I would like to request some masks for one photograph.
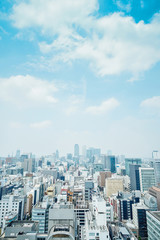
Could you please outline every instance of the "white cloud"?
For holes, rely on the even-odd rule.
[[[140,106],[143,107],[153,109],[159,109],[160,111],[160,96],[154,96],[154,97],[147,99],[143,101],[142,101]]]
[[[105,113],[109,112],[119,106],[120,103],[115,98],[111,98],[103,102],[98,106],[91,106],[87,108],[86,107],[86,112],[89,113],[94,114],[96,115]]]
[[[31,0],[27,3],[23,1],[18,4],[14,5],[13,12],[11,18],[15,26],[20,29],[31,28],[38,28],[41,33],[48,33],[48,41],[39,42],[40,51],[47,57],[45,62],[43,57],[43,63],[52,69],[56,62],[60,62],[71,63],[75,60],[80,59],[88,61],[91,67],[98,75],[103,76],[116,74],[120,74],[124,72],[130,73],[133,77],[131,77],[132,80],[136,79],[139,73],[147,70],[160,61],[160,14],[157,14],[149,24],[145,24],[143,21],[136,23],[133,18],[122,15],[122,13],[116,13],[106,16],[97,18],[94,14],[98,7],[98,0],[67,0]]]
[[[132,11],[131,10],[131,4],[130,0],[129,3],[125,4],[120,0],[114,0],[115,4],[117,5],[119,9],[124,10],[128,12]]]
[[[46,120],[46,121],[31,123],[30,126],[31,128],[35,128],[40,129],[46,128],[52,125],[52,122],[50,120]]]
[[[50,82],[39,79],[29,75],[24,76],[20,75],[16,76],[12,76],[9,78],[0,78],[0,100],[1,100],[13,103],[19,106],[30,105],[39,104],[37,105],[54,104],[58,100],[53,96],[57,90],[53,82]]]
[[[66,0],[31,0],[27,1],[22,1],[19,3],[14,5],[13,9],[13,13],[11,17],[16,27],[21,29],[29,27],[39,27],[43,34],[47,32],[51,34],[60,34],[60,33],[64,35],[72,32],[72,28],[73,24],[77,25],[82,24],[87,24],[88,16],[98,9],[98,5],[97,0]]]

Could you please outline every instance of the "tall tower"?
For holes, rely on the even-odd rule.
[[[79,146],[80,145],[76,144],[74,146],[74,157],[79,157]]]

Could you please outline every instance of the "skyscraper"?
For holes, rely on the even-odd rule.
[[[156,185],[159,185],[160,183],[160,159],[153,159],[152,163],[151,161],[151,166],[154,168],[155,174]]]
[[[140,190],[140,181],[139,172],[139,168],[142,166],[140,165],[135,164],[131,164],[129,165],[130,169],[130,177],[131,191],[134,190]]]
[[[141,165],[142,162],[140,158],[126,158],[125,160],[125,164],[126,174],[129,175],[130,175],[129,166],[131,164],[136,164]]]
[[[79,146],[80,145],[76,144],[74,146],[74,157],[79,157]]]
[[[140,182],[140,188],[142,192],[147,191],[148,191],[150,187],[155,186],[155,177],[154,168],[141,168],[140,166],[139,170]]]
[[[111,156],[104,156],[104,168],[107,169],[113,173],[117,172],[116,171],[115,164],[115,156],[113,155],[109,155]]]

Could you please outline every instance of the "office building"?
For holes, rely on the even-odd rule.
[[[35,159],[33,158],[27,158],[25,159],[24,160],[23,165],[24,171],[31,172],[29,173],[35,172]]]
[[[148,191],[150,187],[155,186],[155,177],[154,168],[139,168],[140,185],[140,188],[142,192],[147,191]]]
[[[38,232],[41,233],[47,233],[48,231],[48,220],[49,210],[49,206],[50,206],[47,201],[45,202],[40,202],[36,205],[33,207],[32,212],[32,221],[39,222]]]
[[[75,217],[74,209],[72,204],[54,204],[49,210],[49,215],[48,234],[48,240],[55,239],[59,239],[72,240],[70,239],[74,240],[77,235],[77,225]]]
[[[106,222],[109,222],[113,221],[113,207],[107,200],[106,205]]]
[[[136,190],[140,190],[140,180],[139,173],[139,169],[141,166],[142,165],[131,164],[129,165],[130,171],[130,181],[131,191]]]
[[[93,169],[94,173],[97,172],[103,171],[104,169],[104,168],[103,164],[99,163],[95,163],[93,166]]]
[[[154,169],[155,177],[156,184],[157,186],[160,185],[160,159],[154,159],[151,161],[151,165]]]
[[[103,171],[99,173],[98,183],[99,187],[104,188],[105,186],[105,182],[106,178],[111,178],[111,172],[109,171]]]
[[[97,148],[89,148],[88,150],[87,148],[86,154],[87,158],[91,159],[90,160],[94,157],[96,157],[94,156],[100,157],[101,151],[101,149]]]
[[[160,155],[159,151],[155,150],[152,152],[152,159],[160,159]]]
[[[111,155],[109,156],[104,156],[103,160],[104,162],[104,168],[108,170],[112,173],[115,173],[116,171],[116,166],[115,168],[116,161],[115,163],[116,159],[115,156]]]
[[[136,203],[139,203],[140,199],[140,192],[137,191],[136,193],[136,191],[131,193],[125,192],[119,192],[117,198],[118,215],[119,221],[127,220],[132,219],[133,219],[132,210],[132,205]]]
[[[12,222],[6,227],[5,232],[5,237],[1,239],[8,240],[12,239],[19,240],[37,240],[37,237],[38,223],[31,221],[27,221],[23,220],[25,221],[14,221]]]
[[[80,145],[76,144],[74,146],[74,157],[79,157],[79,146]]]
[[[147,230],[147,224],[146,215],[146,211],[150,210],[149,209],[144,203],[136,203],[138,204],[134,204],[132,205],[133,217],[133,222],[134,224],[138,230],[138,234],[141,239],[145,239],[147,240],[147,235],[148,237]]]
[[[106,204],[105,200],[97,197],[93,199],[92,206],[89,212],[86,213],[85,224],[85,225],[82,232],[82,239],[85,240],[97,239],[98,240],[104,240],[109,239],[109,232],[106,223]]]
[[[88,202],[92,200],[92,196],[94,187],[94,184],[92,180],[86,180],[85,183],[85,201],[89,201]]]
[[[130,170],[129,165],[132,164],[141,165],[142,161],[140,158],[126,158],[125,160],[125,164],[126,174],[130,176]]]
[[[121,178],[107,178],[106,181],[105,186],[106,196],[109,197],[114,194],[116,194],[120,191],[123,191],[123,179]]]
[[[27,198],[26,196],[8,195],[4,195],[0,201],[0,224],[1,228],[4,228],[5,226],[5,218],[8,214],[12,213],[13,214],[17,214],[18,221],[19,220],[23,220],[24,215],[25,217],[25,212],[27,200]]]

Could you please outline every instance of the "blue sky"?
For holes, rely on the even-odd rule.
[[[33,152],[38,155],[52,153],[58,148],[61,154],[73,151],[74,143],[79,143],[80,147],[84,145],[102,148],[103,154],[111,149],[114,154],[123,154],[127,156],[150,157],[152,150],[160,150],[160,32],[160,2],[155,0],[117,0],[35,0],[17,1],[4,0],[0,2],[0,114],[0,130],[1,134],[0,143],[0,155],[14,154],[17,148],[24,152]]]

